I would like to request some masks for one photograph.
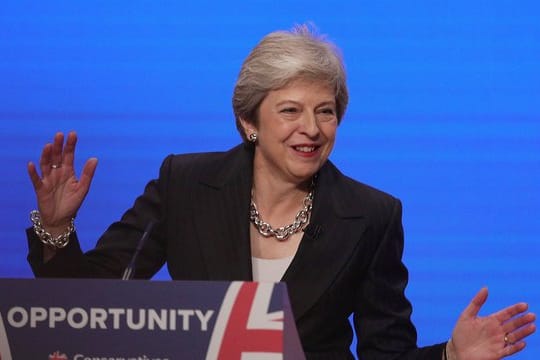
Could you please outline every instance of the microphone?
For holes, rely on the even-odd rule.
[[[137,246],[129,264],[126,268],[122,276],[121,280],[131,280],[134,275],[135,266],[138,256],[144,245],[144,244],[149,237],[152,230],[157,221],[154,220],[148,223],[146,227],[142,236],[138,242]]]

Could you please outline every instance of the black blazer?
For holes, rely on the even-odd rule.
[[[416,347],[416,331],[410,320],[411,306],[404,294],[408,273],[401,261],[403,246],[400,202],[391,196],[344,176],[329,160],[320,170],[315,191],[312,215],[296,254],[282,279],[287,285],[300,338],[308,359],[352,359],[349,349],[353,334],[348,318],[352,312],[358,339],[357,353],[360,359],[412,359],[441,360],[443,344],[422,348]],[[252,280],[249,228],[249,208],[252,177],[253,149],[251,145],[240,145],[227,152],[175,155],[166,158],[160,170],[159,178],[150,182],[143,193],[117,223],[112,224],[99,240],[95,249],[83,254],[76,237],[49,262],[43,265],[41,245],[32,230],[28,228],[29,248],[29,261],[36,276],[57,277],[120,277],[130,259],[146,225],[152,220],[158,222],[138,261],[135,277],[150,278],[166,261],[171,278],[185,280]]]

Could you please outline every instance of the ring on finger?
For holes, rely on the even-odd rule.
[[[51,169],[57,169],[61,167],[61,165],[57,164],[52,164],[51,167]]]
[[[511,343],[508,337],[508,333],[507,332],[504,336],[504,343],[505,347],[511,344]]]

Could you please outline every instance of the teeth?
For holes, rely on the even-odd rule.
[[[295,147],[295,150],[302,152],[307,152],[305,153],[312,152],[316,149],[315,148],[314,146],[297,146],[299,147]]]

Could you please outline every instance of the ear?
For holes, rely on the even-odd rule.
[[[243,129],[244,134],[247,139],[251,133],[256,132],[256,130],[255,126],[251,123],[247,121],[243,118],[239,118],[239,120]]]

